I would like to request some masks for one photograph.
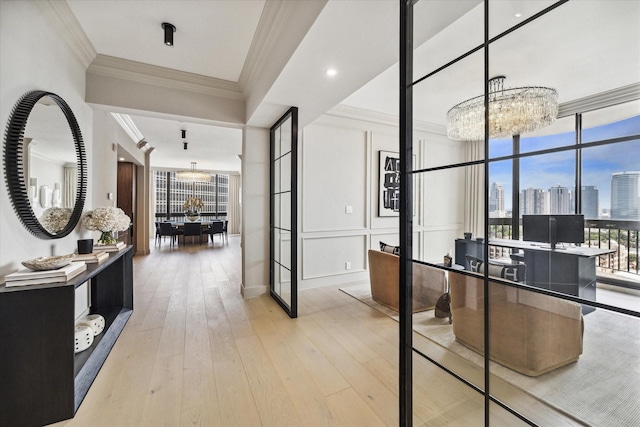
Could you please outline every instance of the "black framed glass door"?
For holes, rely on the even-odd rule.
[[[292,318],[297,317],[297,155],[298,112],[296,107],[292,107],[270,128],[270,294]]]

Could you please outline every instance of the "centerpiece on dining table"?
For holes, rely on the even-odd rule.
[[[189,221],[193,222],[197,221],[200,217],[200,211],[204,208],[204,204],[199,197],[189,197],[184,204],[183,207],[185,218]]]

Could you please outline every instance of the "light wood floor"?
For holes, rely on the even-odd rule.
[[[167,243],[147,257],[134,257],[135,311],[74,418],[54,425],[62,426],[398,426],[398,323],[341,292],[336,286],[307,290],[300,292],[299,319],[291,320],[269,296],[245,300],[240,295],[240,258],[239,237],[231,236],[228,244],[189,245],[171,249]],[[483,426],[483,403],[482,396],[416,355],[414,365],[414,426]],[[492,425],[521,425],[515,418],[499,409],[492,413]],[[552,415],[550,425],[571,425]]]

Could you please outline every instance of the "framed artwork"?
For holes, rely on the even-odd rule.
[[[378,194],[378,217],[388,217],[399,216],[400,200],[400,160],[398,152],[383,151],[379,150],[379,169],[378,173],[379,177]],[[415,165],[415,154],[413,160]],[[414,205],[414,216],[415,214],[415,203]],[[414,198],[415,196],[415,187],[414,189]]]

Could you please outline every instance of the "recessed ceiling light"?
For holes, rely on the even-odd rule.
[[[125,161],[125,158],[124,157],[120,157],[119,160],[120,161]]]
[[[517,18],[521,18],[522,17],[522,13],[516,13],[514,16]]]
[[[333,68],[329,68],[331,69],[326,70],[325,74],[330,77],[337,75],[337,70]]]

